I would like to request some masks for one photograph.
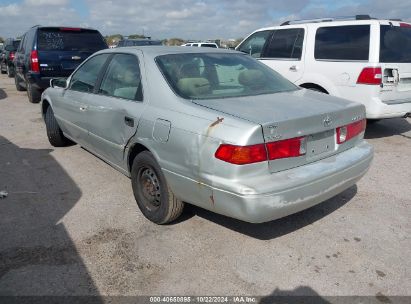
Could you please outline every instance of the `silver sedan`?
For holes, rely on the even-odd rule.
[[[76,142],[131,178],[135,198],[142,213],[151,221],[162,224],[175,220],[183,211],[184,201],[221,214],[254,223],[273,220],[303,210],[330,198],[355,184],[368,171],[373,155],[373,149],[363,138],[366,123],[364,105],[297,87],[272,70],[245,54],[219,49],[148,46],[105,50],[93,54],[67,79],[52,79],[50,88],[42,94],[42,111],[50,143],[54,146],[64,146],[71,142]]]

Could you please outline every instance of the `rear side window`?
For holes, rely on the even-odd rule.
[[[351,26],[320,27],[316,32],[314,58],[322,60],[349,60],[368,61],[369,57],[370,31],[370,25],[355,25]]]
[[[262,51],[267,39],[272,32],[271,30],[266,30],[268,31],[263,31],[257,32],[253,34],[244,41],[237,50],[248,54],[255,58],[257,58],[261,57],[261,55]]]
[[[43,51],[84,51],[95,52],[99,50],[107,48],[106,44],[99,32],[94,30],[54,28],[43,28],[38,30],[38,42],[37,49]]]
[[[142,93],[141,76],[138,60],[136,56],[128,54],[117,54],[111,60],[100,88],[99,93],[105,95],[127,99],[142,101],[143,99]]]
[[[304,37],[304,29],[300,28],[294,28],[296,29],[291,29],[275,30],[273,34],[269,44],[263,57],[270,58],[289,59],[293,59],[300,60],[302,53],[302,48]]]
[[[380,29],[380,62],[389,63],[411,63],[411,27],[403,26],[398,27],[396,26],[382,25]]]
[[[204,43],[200,45],[202,46],[201,47],[218,48],[217,47],[215,44],[208,44]]]
[[[74,74],[71,79],[70,89],[77,91],[91,93],[93,92],[98,78],[102,68],[110,55],[108,54],[102,54],[93,57],[85,62]]]

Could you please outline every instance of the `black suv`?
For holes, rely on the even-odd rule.
[[[157,45],[162,45],[162,41],[158,40],[151,40],[151,38],[147,37],[148,38],[134,39],[126,39],[120,40],[117,46],[118,47],[137,46]]]
[[[85,28],[57,27],[51,27],[35,26],[28,30],[24,35],[15,56],[15,83],[17,91],[27,90],[29,101],[33,103],[39,102],[41,98],[41,94],[49,85],[51,78],[63,77],[67,77],[75,70],[77,66],[93,53],[102,49],[108,48],[107,44],[102,36],[97,30]]]
[[[9,77],[14,77],[14,67],[13,62],[15,55],[15,53],[20,43],[20,39],[7,38],[4,44],[4,47],[0,61],[0,69],[2,74],[3,74],[7,73]]]

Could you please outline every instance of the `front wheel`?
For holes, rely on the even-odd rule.
[[[173,221],[179,217],[183,211],[184,203],[178,199],[177,199],[168,186],[160,167],[151,153],[147,151],[143,151],[134,158],[131,173],[131,177],[133,192],[139,208],[145,217],[156,224],[165,224]]]
[[[14,69],[8,65],[7,64],[6,72],[7,70],[7,74],[9,78],[13,78],[14,76]]]
[[[46,132],[47,132],[48,139],[51,145],[55,147],[62,147],[66,146],[70,144],[70,140],[65,137],[56,120],[52,109],[51,106],[48,106],[45,115]]]
[[[28,81],[26,82],[27,92],[28,98],[30,103],[39,103],[41,99],[41,93],[38,89],[34,88],[32,84]]]

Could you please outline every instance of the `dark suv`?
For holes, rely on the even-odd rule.
[[[108,48],[107,44],[102,36],[97,30],[85,28],[57,27],[51,27],[35,26],[26,32],[15,55],[15,83],[17,91],[27,90],[29,101],[33,103],[39,102],[41,98],[41,94],[49,85],[51,78],[62,77],[67,77],[74,71],[77,66],[93,53],[102,49]]]
[[[14,77],[14,67],[13,62],[15,55],[15,53],[20,43],[20,39],[7,38],[4,44],[4,48],[0,61],[0,69],[2,74],[7,73],[9,77]]]

